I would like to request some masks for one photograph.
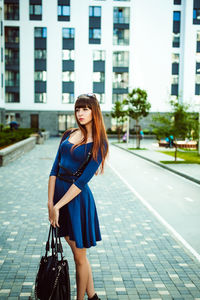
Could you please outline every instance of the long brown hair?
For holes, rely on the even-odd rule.
[[[105,160],[108,154],[108,141],[104,123],[99,103],[97,99],[95,94],[82,94],[76,99],[74,110],[76,121],[83,135],[83,139],[80,143],[72,145],[72,149],[73,149],[87,142],[87,130],[85,126],[86,125],[81,125],[76,115],[76,109],[79,108],[86,108],[86,107],[92,110],[92,134],[93,138],[92,157],[95,161],[97,161],[98,151],[100,150],[101,152],[102,160],[100,168],[100,173],[103,173],[104,168]],[[64,136],[70,130],[66,130],[63,135]]]

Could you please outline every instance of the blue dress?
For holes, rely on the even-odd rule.
[[[97,163],[92,157],[80,177],[78,177],[74,183],[81,191],[78,195],[67,204],[60,209],[59,222],[59,233],[60,237],[69,236],[70,240],[75,241],[77,248],[89,248],[96,245],[96,242],[101,240],[101,235],[99,225],[98,217],[93,195],[87,183],[93,176],[101,163],[102,159],[101,154],[99,149]],[[89,151],[92,147],[93,142],[81,145],[71,151],[73,144],[68,141],[69,135],[60,145],[53,165],[49,176],[58,176],[58,170],[61,175],[63,169],[59,167],[59,162],[65,168],[74,173],[80,166],[85,159]],[[53,203],[56,204],[68,190],[72,184],[72,183],[64,181],[57,177],[56,179]]]

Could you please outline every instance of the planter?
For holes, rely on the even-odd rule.
[[[4,166],[20,157],[21,156],[25,153],[31,150],[35,147],[36,141],[36,137],[30,137],[26,139],[16,143],[1,150],[0,151],[0,166]]]
[[[48,139],[50,134],[49,135],[49,131],[44,131],[46,132],[35,133],[30,136],[36,137],[36,144],[43,144],[45,140],[46,140]]]

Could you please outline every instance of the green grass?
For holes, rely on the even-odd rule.
[[[161,161],[161,163],[168,164],[186,164],[186,163],[191,164],[200,164],[200,155],[199,157],[197,150],[196,152],[192,151],[188,151],[184,152],[177,151],[177,158],[180,158],[185,160],[183,161]],[[171,156],[174,157],[174,152],[164,151],[158,151],[160,152]]]
[[[128,150],[147,150],[147,148],[128,148]]]

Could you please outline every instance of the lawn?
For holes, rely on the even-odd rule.
[[[177,151],[177,158],[180,158],[185,160],[183,161],[160,161],[165,164],[170,164],[174,163],[179,164],[189,163],[194,164],[192,163],[200,164],[200,156],[197,151]],[[164,151],[158,151],[160,152],[174,157],[174,152]]]

